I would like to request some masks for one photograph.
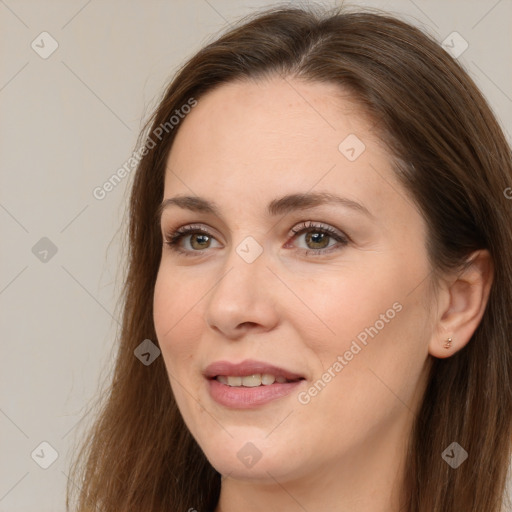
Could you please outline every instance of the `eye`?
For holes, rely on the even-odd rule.
[[[307,254],[323,254],[347,245],[349,241],[348,237],[341,232],[330,226],[310,221],[306,221],[296,226],[290,231],[293,236],[293,240],[299,243],[299,249],[306,251]]]
[[[291,229],[289,236],[294,239],[286,244],[286,248],[297,248],[307,254],[319,255],[339,249],[343,247],[349,243],[349,237],[345,235],[340,231],[328,225],[309,221],[303,222]],[[204,225],[195,224],[183,226],[169,233],[165,237],[165,243],[172,250],[187,256],[195,256],[202,255],[205,250],[223,247]]]
[[[204,250],[220,246],[219,242],[215,239],[205,227],[201,225],[188,225],[179,228],[165,236],[165,242],[172,250],[189,255],[193,255],[193,253],[200,253]]]

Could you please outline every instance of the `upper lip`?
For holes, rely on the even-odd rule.
[[[289,380],[303,379],[303,376],[286,369],[265,362],[254,360],[245,360],[238,363],[234,363],[227,361],[217,361],[207,366],[203,373],[207,378],[212,379],[218,376],[247,376],[257,374],[269,374],[277,377],[281,376]]]

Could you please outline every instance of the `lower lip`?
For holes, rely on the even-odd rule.
[[[256,407],[277,399],[288,395],[304,382],[302,380],[284,383],[276,383],[269,385],[263,385],[255,387],[233,387],[222,383],[215,379],[209,379],[209,391],[212,398],[218,403],[224,406],[232,408],[245,409]]]

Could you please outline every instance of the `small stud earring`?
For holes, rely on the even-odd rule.
[[[450,336],[446,341],[444,345],[444,348],[449,349],[451,348],[451,344],[453,340],[452,339]]]

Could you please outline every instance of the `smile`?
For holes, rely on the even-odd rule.
[[[220,375],[216,377],[216,380],[226,385],[233,387],[251,387],[266,386],[274,384],[275,382],[279,383],[294,382],[294,380],[289,380],[282,376],[275,376],[271,374],[252,374],[254,375],[242,376],[228,376]]]
[[[225,407],[232,409],[249,409],[258,407],[278,399],[283,398],[290,394],[306,381],[303,379],[281,383],[275,382],[269,385],[242,386],[231,386],[220,381],[216,378],[207,381],[210,397],[217,403]]]
[[[287,396],[305,381],[304,377],[292,371],[265,362],[252,360],[247,360],[237,363],[226,361],[218,361],[207,366],[203,373],[207,380],[208,390],[211,398],[217,403],[227,408],[242,409],[254,408]]]

